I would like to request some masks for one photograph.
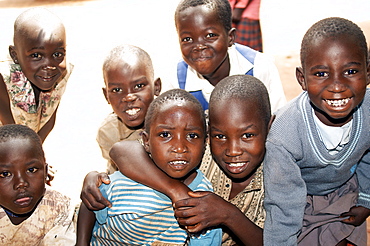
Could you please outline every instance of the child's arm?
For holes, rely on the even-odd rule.
[[[129,178],[152,188],[166,195],[174,202],[189,197],[187,193],[190,189],[180,181],[170,178],[155,165],[141,144],[137,141],[122,141],[114,144],[110,151],[110,156],[123,174]]]
[[[187,228],[191,233],[203,231],[205,228],[222,225],[227,227],[244,245],[262,245],[263,241],[263,230],[251,221],[236,207],[215,194],[210,192],[189,192],[189,194],[192,198],[181,200],[174,204],[175,214],[180,225],[186,226],[191,225],[197,225],[192,228]]]
[[[47,123],[38,131],[38,135],[39,135],[42,141],[43,142],[44,142],[46,138],[53,128],[55,124],[56,116],[56,115],[58,108],[54,111],[54,113],[53,114]]]
[[[182,183],[169,177],[157,167],[149,157],[147,153],[138,141],[121,141],[121,142],[114,144],[110,152],[110,156],[124,175],[135,181],[143,184],[159,191],[167,195],[174,202],[189,197],[187,193],[190,189]],[[81,199],[88,208],[92,210],[99,210],[111,204],[101,195],[99,187],[102,182],[109,182],[107,178],[104,174],[100,174],[96,172],[91,172],[85,177],[81,193]]]
[[[92,237],[92,232],[95,222],[95,213],[90,210],[88,210],[84,203],[81,203],[81,204],[78,216],[77,225],[77,235],[76,246],[90,245],[91,235]]]
[[[6,85],[1,74],[0,75],[0,121],[2,124],[3,125],[10,124],[14,124],[15,122],[11,112],[10,105],[9,95],[8,94]]]

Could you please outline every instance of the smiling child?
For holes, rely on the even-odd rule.
[[[196,236],[191,236],[179,226],[173,214],[173,209],[171,200],[163,194],[128,178],[118,171],[109,176],[111,181],[109,185],[102,185],[100,189],[104,195],[111,203],[111,207],[96,212],[96,221],[93,229],[91,241],[92,245],[100,245],[108,243],[115,243],[150,245],[184,245],[188,240],[190,245],[221,245],[221,229],[208,230]],[[212,190],[211,185],[201,172],[195,169],[200,165],[204,153],[206,134],[205,117],[200,103],[189,93],[180,89],[174,89],[164,93],[154,100],[149,107],[145,120],[145,130],[142,135],[145,149],[150,155],[157,167],[169,176],[184,183],[194,190]],[[95,220],[94,212],[89,211],[82,203],[78,219],[77,245],[89,245],[92,225]]]
[[[13,124],[19,124],[26,125],[39,134],[43,142],[55,125],[56,114],[61,98],[64,93],[67,81],[70,75],[73,65],[66,63],[66,35],[65,28],[60,19],[48,10],[43,8],[32,8],[25,11],[19,15],[14,24],[14,45],[9,46],[9,53],[14,63],[10,65],[10,74],[9,67],[4,68],[0,75],[0,125]]]
[[[103,74],[105,85],[103,92],[108,103],[111,105],[114,112],[108,115],[100,127],[97,136],[97,141],[102,151],[102,155],[108,162],[107,169],[109,175],[118,169],[110,159],[109,152],[114,143],[124,140],[135,140],[140,139],[143,129],[145,117],[149,105],[153,100],[155,96],[158,96],[161,90],[161,82],[159,78],[154,79],[154,71],[151,59],[147,52],[138,47],[130,45],[121,45],[112,49],[106,58],[103,65]]]
[[[369,92],[368,88],[370,72],[366,39],[361,29],[351,21],[341,18],[327,18],[316,23],[308,30],[303,38],[301,48],[301,68],[297,68],[296,77],[304,92],[286,106],[277,112],[266,143],[265,172],[265,206],[267,214],[265,224],[264,245],[345,245],[349,242],[358,245],[366,245],[366,219],[370,213],[370,156],[369,151],[370,143]]]

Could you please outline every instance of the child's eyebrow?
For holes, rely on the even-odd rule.
[[[252,123],[253,124],[247,125],[248,126],[242,128],[241,130],[244,131],[248,130],[252,128],[255,128],[256,126],[256,125]],[[223,130],[213,126],[211,126],[211,130],[219,131],[222,132]]]
[[[40,46],[38,47],[33,47],[27,51],[30,52],[31,52],[31,51],[40,49],[44,50],[46,48],[44,46]]]
[[[162,124],[157,125],[155,128],[158,129],[163,129],[172,130],[176,129],[176,127],[168,125]],[[185,130],[188,131],[192,131],[197,130],[202,131],[202,127],[192,126],[188,127],[186,127]]]
[[[350,67],[356,65],[354,66],[359,66],[363,63],[357,62],[349,62],[349,63],[344,66],[346,67]]]
[[[311,66],[310,70],[323,69],[328,69],[328,67],[324,65],[317,65],[312,67]]]
[[[135,83],[143,81],[148,81],[148,80],[146,76],[141,76],[143,77],[139,77],[139,78],[132,81],[129,83]]]

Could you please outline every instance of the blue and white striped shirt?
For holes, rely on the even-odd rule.
[[[93,232],[92,245],[151,245],[154,243],[164,245],[184,245],[189,237],[187,232],[180,228],[175,218],[172,203],[167,196],[132,180],[123,175],[119,172],[115,172],[110,176],[111,182],[109,185],[102,185],[100,189],[105,197],[112,203],[112,207],[101,210],[96,212],[96,221]],[[221,245],[221,229],[214,229],[197,238],[190,238],[189,244],[200,245]],[[189,186],[190,189],[198,191],[212,191],[212,186],[200,171],[197,171],[197,176]]]

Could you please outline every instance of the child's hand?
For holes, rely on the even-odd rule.
[[[93,210],[93,211],[100,210],[106,207],[111,207],[111,203],[106,199],[103,197],[98,187],[103,183],[108,184],[110,183],[110,179],[106,173],[99,173],[94,171],[89,173],[88,173],[85,178],[83,184],[80,197],[82,201],[88,209]]]
[[[194,197],[178,201],[174,204],[175,216],[179,224],[183,226],[191,233],[196,233],[200,232],[206,228],[223,224],[226,220],[230,211],[231,211],[234,206],[215,194],[211,192],[203,191],[197,192],[189,192],[189,196]]]
[[[370,214],[370,209],[360,206],[355,206],[351,208],[350,211],[345,213],[341,214],[341,217],[345,217],[349,216],[349,218],[342,220],[343,223],[352,224],[350,225],[358,226],[362,224],[367,218]]]

